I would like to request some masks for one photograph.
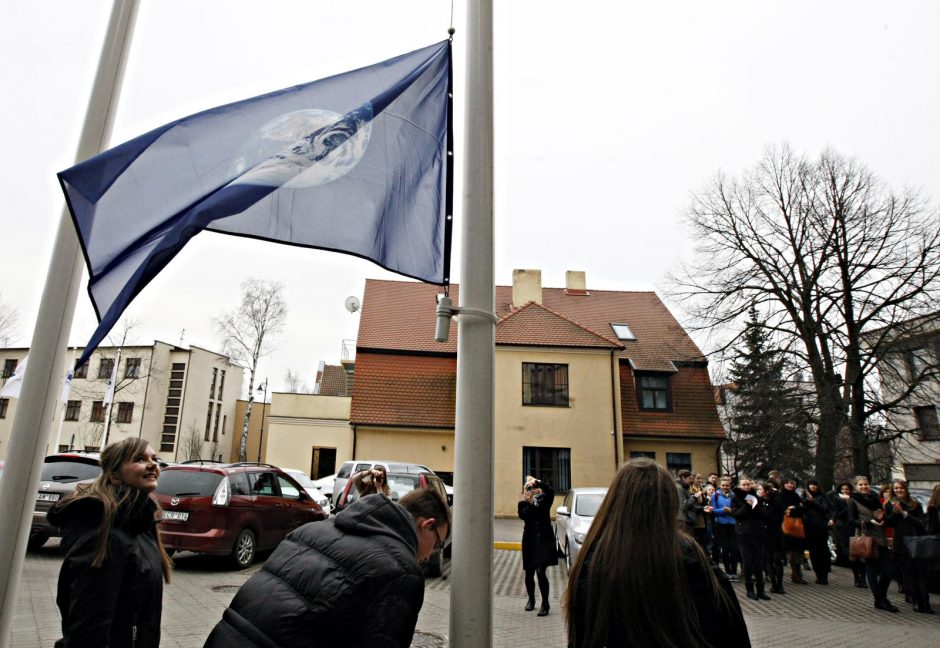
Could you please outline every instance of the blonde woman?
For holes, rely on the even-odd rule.
[[[65,553],[58,580],[57,602],[62,618],[63,639],[55,645],[72,647],[97,646],[133,646],[137,648],[154,648],[159,645],[163,587],[170,579],[171,562],[162,545],[156,526],[160,510],[151,494],[157,486],[160,473],[156,455],[146,439],[131,438],[106,446],[100,457],[102,472],[96,481],[58,503],[48,514],[49,522],[64,529],[61,546]]]

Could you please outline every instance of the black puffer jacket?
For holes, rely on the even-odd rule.
[[[62,618],[63,639],[55,643],[57,648],[93,647],[98,648],[150,648],[159,646],[163,585],[163,562],[157,541],[154,517],[157,507],[152,499],[142,495],[133,504],[121,507],[117,512],[109,537],[107,557],[100,567],[91,567],[96,554],[103,508],[100,500],[88,498],[61,502],[48,513],[48,522],[64,530],[60,547],[65,553],[58,580],[57,602]]]
[[[330,520],[309,523],[293,531],[277,548],[259,571],[243,585],[204,644],[214,648],[252,648],[259,647],[312,648],[344,646],[409,647],[424,597],[424,575],[416,559],[418,540],[414,519],[408,511],[380,493],[359,499]]]
[[[766,500],[761,499],[753,492],[749,492],[735,488],[732,500],[732,515],[735,519],[737,537],[741,540],[745,540],[763,545],[765,537],[765,529],[767,518],[767,511],[769,504]],[[756,505],[752,507],[747,500],[748,495],[756,499]]]
[[[551,511],[554,498],[554,492],[551,486],[546,483],[538,481],[535,486],[543,491],[534,497],[532,503],[523,500],[518,503],[518,517],[524,521],[524,527],[522,541],[522,552],[523,566],[525,570],[557,565],[558,561],[556,549],[556,541],[551,521]]]

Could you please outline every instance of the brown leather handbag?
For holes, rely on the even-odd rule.
[[[849,538],[849,559],[852,561],[863,561],[876,558],[878,557],[878,547],[873,537],[859,533]]]
[[[782,524],[782,533],[787,536],[801,539],[805,538],[805,532],[802,518],[784,516]]]

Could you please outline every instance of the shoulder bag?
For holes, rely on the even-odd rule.
[[[803,520],[800,518],[785,516],[781,527],[784,535],[791,537],[803,539],[805,535]]]
[[[863,534],[860,531],[855,535],[849,538],[849,559],[852,561],[864,561],[878,557],[878,547],[874,538]]]
[[[909,536],[904,538],[904,543],[907,550],[911,557],[916,560],[940,560],[940,535],[921,535],[919,536]]]

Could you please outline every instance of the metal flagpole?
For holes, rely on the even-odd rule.
[[[60,397],[68,339],[83,271],[83,258],[69,212],[65,208],[61,216],[35,328],[30,345],[30,369],[25,376],[8,447],[4,478],[0,483],[0,509],[3,513],[3,523],[0,527],[0,648],[9,647],[16,594],[25,557],[26,546],[41,467],[54,417],[56,403]],[[76,156],[78,161],[99,153],[109,138],[137,7],[139,0],[115,0],[112,10]]]
[[[453,648],[492,646],[493,496],[495,321],[481,314],[495,311],[493,213],[493,149],[492,0],[469,0],[467,9],[466,54],[464,193],[462,233],[463,246],[459,296],[457,379],[455,435],[455,492],[459,503],[454,508],[454,530],[451,579],[450,644]]]

